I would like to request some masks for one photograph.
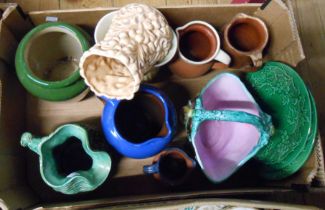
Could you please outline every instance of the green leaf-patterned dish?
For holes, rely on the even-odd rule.
[[[304,147],[311,128],[311,106],[308,91],[303,81],[297,73],[291,67],[279,62],[268,62],[257,72],[247,74],[247,80],[248,86],[251,86],[251,91],[264,111],[272,116],[272,119],[275,130],[273,135],[270,139],[268,145],[261,149],[259,153],[254,157],[263,164],[273,169],[282,168],[291,163],[300,154]]]
[[[318,123],[317,115],[317,111],[314,99],[310,92],[310,100],[312,107],[312,112],[311,129],[307,140],[303,150],[302,151],[295,160],[284,167],[280,169],[276,170],[275,170],[271,168],[263,167],[260,172],[261,176],[265,178],[265,179],[274,180],[279,180],[287,177],[295,173],[296,172],[302,167],[309,157],[313,150],[317,132],[317,121]]]

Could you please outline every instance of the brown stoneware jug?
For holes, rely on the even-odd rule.
[[[177,56],[174,61],[169,64],[169,69],[175,74],[181,77],[188,78],[192,78],[200,76],[206,73],[216,61],[223,63],[227,65],[232,61],[228,54],[223,51],[220,47],[220,38],[218,33],[214,27],[208,23],[203,21],[192,21],[181,27],[176,28],[176,32],[178,40],[178,52]]]
[[[229,53],[232,58],[232,61],[230,65],[231,68],[238,68],[246,70],[253,70],[262,66],[263,60],[263,51],[267,44],[269,39],[269,35],[267,27],[261,19],[244,14],[240,13],[233,18],[223,29],[223,45],[226,52]]]

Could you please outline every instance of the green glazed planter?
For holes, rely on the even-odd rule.
[[[86,129],[78,125],[72,124],[67,124],[58,128],[48,136],[40,138],[33,137],[33,135],[27,132],[22,135],[21,140],[21,145],[28,148],[39,155],[40,172],[41,176],[45,183],[56,191],[66,194],[74,194],[82,192],[91,191],[95,189],[105,181],[111,169],[111,158],[106,152],[98,151],[92,151],[89,145],[88,133]],[[89,166],[84,167],[87,162]],[[79,148],[75,147],[81,144]]]
[[[15,60],[16,71],[18,78],[24,87],[33,95],[42,99],[52,101],[62,101],[71,99],[76,97],[86,90],[87,87],[81,77],[80,78],[78,62],[84,51],[89,50],[91,37],[80,28],[66,23],[56,22],[42,24],[36,27],[26,34],[20,43],[17,50]]]
[[[299,155],[303,151],[312,127],[312,107],[308,91],[303,81],[295,71],[290,67],[282,63],[276,62],[268,62],[258,71],[253,73],[249,73],[246,78],[248,83],[251,87],[251,91],[255,96],[258,102],[261,106],[263,110],[271,115],[275,129],[274,135],[270,139],[268,144],[257,153],[256,157],[263,166],[263,167],[275,170],[279,170],[285,168],[293,162]]]

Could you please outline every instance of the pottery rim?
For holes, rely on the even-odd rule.
[[[177,40],[180,41],[180,37],[179,32],[180,31],[185,29],[191,25],[196,24],[204,25],[205,26],[214,33],[217,45],[215,49],[215,52],[208,58],[202,61],[193,61],[189,59],[184,56],[179,48],[178,49],[178,53],[181,58],[182,59],[188,63],[197,65],[204,64],[211,62],[217,56],[221,49],[220,42],[220,37],[218,33],[214,27],[205,21],[195,20],[196,21],[191,21],[186,24],[183,26],[176,28]]]
[[[94,34],[95,43],[100,43],[102,39],[100,39],[101,35],[100,34],[101,29],[105,23],[105,28],[107,31],[109,27],[113,18],[117,13],[119,11],[113,11],[105,15],[100,19],[96,25],[95,29]],[[170,26],[170,29],[172,33],[172,43],[167,55],[165,56],[163,60],[153,66],[157,67],[160,67],[167,64],[169,62],[173,59],[177,51],[178,47],[177,35],[176,34],[172,28]]]
[[[167,119],[169,114],[166,110],[168,110],[168,108],[166,104],[164,103],[161,95],[152,94],[152,91],[147,89],[148,90],[141,90],[139,91],[145,93],[149,94],[159,101],[159,102],[164,110],[164,120],[161,127],[160,131],[158,132],[157,136],[156,136],[151,139],[160,138],[158,137],[163,138],[170,135],[172,131],[171,132],[171,127]],[[139,143],[132,143],[135,144],[139,144],[139,145],[144,143],[148,141],[149,140]],[[121,135],[120,133],[119,135],[124,139]],[[120,101],[117,106],[118,108]],[[115,125],[115,120],[114,123]],[[162,131],[162,135],[161,133]],[[162,136],[159,136],[160,135]]]
[[[304,141],[310,131],[312,126],[310,123],[312,108],[312,103],[309,96],[309,92],[304,81],[294,69],[285,63],[274,61],[268,61],[258,72],[246,74],[246,81],[252,85],[250,85],[261,100],[263,99],[264,103],[271,107],[272,104],[272,115],[277,114],[279,120],[283,120],[280,127],[275,125],[275,139],[271,137],[270,142],[265,149],[268,149],[265,151],[263,150],[258,153],[255,158],[267,165],[273,165],[273,167],[279,167],[285,157],[288,163],[296,159],[296,154],[303,149]],[[280,73],[274,74],[271,73],[273,68],[278,71],[286,73],[283,79],[290,78],[290,84],[298,90],[293,90],[292,88],[288,89],[289,86],[283,86],[283,81],[269,81],[272,89],[276,88],[277,92],[286,93],[285,91],[294,92],[294,96],[286,94],[272,94],[269,87],[260,85],[252,82],[250,78],[255,74],[263,74],[265,78],[269,79],[271,75],[276,75],[279,77]],[[283,150],[275,149],[275,144],[280,144],[284,141],[288,141],[289,136],[281,136],[284,138],[280,138],[277,134],[277,130],[286,130],[290,124],[294,123],[295,132],[300,134],[294,139],[297,143],[289,150]],[[301,110],[298,112],[299,118],[303,118],[306,113],[305,120],[296,120],[293,122],[284,118],[294,111],[290,107]],[[286,101],[290,100],[287,105],[283,105],[282,98]],[[305,101],[302,104],[296,101],[297,99]],[[266,99],[272,99],[267,101]]]
[[[311,103],[312,107],[311,119],[311,124],[312,126],[308,135],[304,148],[299,154],[299,155],[294,161],[289,163],[284,167],[280,169],[274,170],[269,170],[269,171],[264,169],[260,170],[260,173],[263,178],[271,180],[276,180],[283,179],[295,173],[303,166],[310,156],[312,151],[313,151],[315,142],[316,142],[316,136],[318,131],[317,127],[318,121],[317,114],[317,110],[316,106],[315,101],[310,91],[308,90]],[[268,173],[265,176],[264,173]]]
[[[62,187],[64,190],[64,186],[74,181],[75,178],[83,177],[79,174],[74,174],[74,178],[69,176],[74,173],[62,178],[69,178],[66,183],[65,183],[61,185],[56,185],[50,182],[44,172],[44,167],[42,166],[44,158],[42,153],[41,150],[42,146],[48,141],[41,141],[37,146],[37,151],[33,151],[35,152],[39,155],[40,167],[40,173],[42,178],[47,185],[60,192],[66,194],[74,194],[76,193],[72,191],[62,192],[61,189]],[[107,173],[103,176],[101,181],[90,187],[88,191],[94,190],[95,189],[103,183],[107,178],[111,170],[111,158],[109,154],[103,151],[93,151],[90,147],[89,140],[82,141],[82,140],[78,138],[81,143],[81,144],[87,155],[91,156],[90,153],[95,153],[104,155],[107,159],[107,164],[105,170],[106,168]],[[49,135],[46,137],[49,139],[53,137],[55,135],[62,129],[68,127],[73,127],[76,129],[80,130],[80,132],[84,135],[88,137],[88,135],[84,128],[76,124],[66,124],[59,127],[53,132]],[[21,145],[23,146],[27,146],[27,140],[26,139],[21,141]],[[93,162],[91,167],[88,171],[92,169],[94,165],[93,166]],[[85,191],[80,191],[80,192],[84,192]]]
[[[126,139],[118,132],[115,124],[114,115],[119,104],[120,100],[113,99],[109,99],[105,97],[100,98],[106,102],[104,103],[110,103],[110,106],[104,106],[103,113],[101,117],[101,122],[104,132],[107,141],[122,154],[129,157],[136,158],[136,159],[150,157],[157,154],[165,148],[167,144],[171,141],[176,129],[176,117],[174,107],[170,100],[166,97],[164,93],[156,90],[157,88],[147,85],[140,85],[140,91],[150,94],[157,98],[161,103],[165,111],[164,114],[164,126],[167,130],[164,136],[157,137],[157,136],[139,143],[130,142]],[[114,142],[109,138],[114,132]],[[140,150],[143,146],[145,149],[140,152]],[[145,151],[145,154],[140,153]],[[146,154],[150,152],[150,155]],[[149,149],[147,148],[152,147]]]
[[[81,46],[82,51],[86,51],[90,47],[89,42],[87,39],[87,35],[81,31],[79,31],[77,27],[69,24],[60,22],[54,23],[47,23],[40,25],[36,27],[32,30],[24,37],[18,48],[23,50],[17,50],[17,56],[19,61],[17,63],[17,69],[25,69],[28,74],[27,76],[34,82],[41,86],[49,88],[56,88],[65,87],[81,79],[80,74],[79,68],[71,74],[66,78],[62,80],[58,81],[47,81],[40,78],[36,76],[30,68],[26,59],[26,50],[31,41],[44,30],[50,30],[46,33],[56,32],[60,32],[68,34],[78,41]]]
[[[260,19],[256,17],[250,16],[243,13],[239,13],[227,24],[224,30],[224,40],[229,46],[232,50],[238,53],[243,55],[250,56],[253,54],[257,54],[262,53],[263,50],[266,46],[268,42],[269,38],[269,33],[266,24]],[[229,39],[229,31],[231,27],[235,24],[239,22],[240,23],[243,19],[246,20],[251,20],[259,24],[260,24],[261,28],[262,28],[265,35],[264,39],[262,44],[259,44],[259,47],[256,49],[249,51],[243,51],[238,49],[234,47]]]
[[[105,38],[105,33],[100,33],[105,29],[106,32],[108,30],[110,25],[113,18],[117,13],[119,11],[113,11],[105,15],[97,22],[94,32],[94,37],[95,43],[98,43],[103,40],[104,36]]]
[[[106,94],[99,91],[91,84],[87,76],[86,75],[85,68],[83,68],[83,66],[88,58],[92,56],[98,56],[113,59],[119,62],[125,67],[132,78],[132,82],[134,83],[132,91],[131,90],[132,93],[127,96],[128,97],[122,96],[114,96],[113,98],[119,100],[123,99],[130,100],[133,98],[135,93],[139,90],[141,81],[144,76],[137,73],[129,70],[128,65],[126,65],[125,60],[126,59],[119,59],[117,55],[112,54],[108,57],[103,51],[97,52],[99,51],[94,52],[86,51],[81,58],[79,64],[79,68],[81,69],[80,74],[86,84],[95,95],[99,97],[111,98],[112,97]]]
[[[172,154],[177,154],[177,156],[182,158],[186,163],[187,170],[185,176],[187,176],[189,172],[193,170],[196,166],[196,162],[191,158],[185,152],[180,149],[175,147],[171,147],[164,150],[160,153],[154,157],[152,163],[154,164],[159,161],[162,156]],[[156,173],[152,175],[158,180],[160,180],[162,177],[164,180],[164,177],[159,174]]]

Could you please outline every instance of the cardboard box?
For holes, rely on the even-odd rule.
[[[252,195],[272,193],[291,192],[294,186],[302,186],[311,190],[317,187],[323,190],[325,180],[324,176],[323,157],[319,136],[313,153],[302,169],[291,177],[280,182],[267,182],[259,179],[256,174],[252,165],[248,164],[240,170],[225,182],[217,185],[210,183],[199,170],[195,172],[190,180],[182,186],[175,188],[170,188],[142,174],[142,166],[151,162],[151,158],[140,160],[131,159],[117,156],[113,163],[114,170],[105,183],[95,191],[72,196],[68,196],[55,192],[42,181],[39,171],[38,157],[20,146],[20,135],[27,130],[38,135],[47,135],[59,125],[70,122],[77,122],[88,123],[100,129],[99,120],[103,105],[95,96],[90,96],[79,102],[71,102],[53,103],[40,100],[27,93],[19,83],[15,75],[14,62],[14,53],[20,39],[31,29],[33,24],[37,25],[45,22],[48,18],[79,25],[92,34],[95,25],[102,16],[117,8],[101,9],[66,10],[30,12],[27,17],[19,10],[15,4],[0,4],[0,8],[4,11],[0,25],[0,102],[0,171],[0,207],[5,204],[11,209],[31,207],[55,207],[53,206],[84,208],[103,206],[128,205],[139,202],[144,203],[158,201],[204,197]],[[261,10],[261,4],[167,7],[159,8],[173,27],[180,26],[191,20],[204,20],[213,24],[218,30],[237,13],[242,12],[262,18],[266,23],[269,29],[271,39],[265,60],[277,60],[295,66],[304,59],[304,55],[289,1],[287,5],[279,0],[275,0]],[[217,72],[211,72],[205,76],[195,79],[181,79],[167,73],[151,84],[161,88],[169,95],[178,110],[191,99],[195,97],[208,80],[212,78]],[[173,144],[182,145],[186,144],[186,137],[184,129],[179,129]]]

